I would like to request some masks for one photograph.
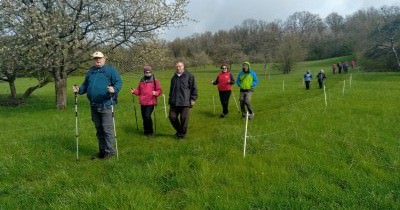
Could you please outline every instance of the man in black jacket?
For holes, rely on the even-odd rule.
[[[184,64],[182,61],[177,61],[175,65],[176,69],[175,73],[171,79],[171,83],[169,95],[169,103],[170,107],[169,118],[172,125],[176,131],[176,138],[180,139],[184,138],[187,132],[189,117],[190,108],[194,105],[197,98],[197,88],[194,76],[187,71],[185,71]]]

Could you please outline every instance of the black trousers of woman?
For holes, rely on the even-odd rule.
[[[143,122],[144,134],[147,135],[152,135],[153,133],[153,124],[152,120],[151,115],[154,109],[154,105],[144,105],[146,106],[141,106],[141,111]]]
[[[227,115],[228,113],[229,100],[231,93],[231,91],[219,91],[219,95],[221,104],[223,109],[223,115]]]

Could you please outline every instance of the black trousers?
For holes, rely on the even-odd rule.
[[[230,94],[231,96],[231,91],[219,91],[219,95],[221,104],[223,109],[223,113],[224,115],[228,114],[228,109]]]
[[[147,105],[143,106],[142,104],[141,108],[141,112],[143,121],[144,135],[153,134],[153,124],[152,120],[151,115],[154,109],[154,105]]]
[[[172,125],[175,129],[176,131],[176,135],[180,137],[184,137],[186,135],[188,126],[189,119],[189,115],[190,109],[189,107],[171,106],[170,107],[169,118]]]
[[[323,86],[323,80],[318,80],[320,90]]]
[[[310,87],[310,81],[305,81],[306,89],[308,90]]]

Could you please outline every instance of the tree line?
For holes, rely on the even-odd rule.
[[[3,0],[0,4],[0,80],[8,82],[12,98],[17,98],[15,80],[21,77],[32,77],[37,79],[37,84],[26,89],[21,97],[27,97],[39,88],[53,82],[55,86],[56,106],[60,110],[66,107],[67,80],[69,75],[88,68],[90,64],[90,53],[98,49],[107,54],[111,63],[121,71],[132,71],[146,65],[152,65],[160,69],[169,68],[176,59],[184,60],[187,66],[198,66],[210,64],[239,63],[245,60],[260,63],[274,63],[285,73],[290,73],[295,63],[304,60],[312,60],[353,54],[364,69],[400,71],[400,62],[398,53],[400,46],[400,7],[394,6],[360,10],[351,15],[345,17],[333,12],[323,19],[318,15],[305,11],[292,13],[285,21],[279,20],[268,22],[261,20],[248,19],[229,30],[222,30],[215,32],[206,32],[170,41],[162,40],[158,37],[159,30],[179,25],[189,19],[186,9],[189,0],[120,1],[116,0],[103,1],[89,0],[25,0],[21,1]]]
[[[211,63],[238,63],[244,60],[260,63],[277,63],[284,73],[289,73],[296,62],[307,60],[314,60],[347,55],[354,55],[367,70],[373,70],[400,71],[400,62],[398,53],[400,49],[400,7],[393,6],[389,7],[384,6],[379,9],[373,8],[358,11],[351,15],[344,17],[334,12],[323,19],[318,15],[305,11],[292,13],[285,21],[279,20],[268,22],[261,20],[248,19],[229,30],[221,30],[215,33],[207,32],[184,38],[178,38],[168,43],[168,48],[173,57],[182,58],[192,65]]]

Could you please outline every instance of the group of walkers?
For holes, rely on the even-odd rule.
[[[249,119],[254,118],[254,113],[253,109],[251,105],[251,99],[252,93],[255,87],[258,83],[257,75],[250,67],[250,63],[245,61],[242,65],[242,71],[240,71],[237,77],[236,82],[237,85],[240,89],[240,94],[239,98],[242,116],[242,117],[246,117],[247,112],[249,115]],[[236,83],[233,76],[229,69],[227,64],[223,64],[221,67],[221,71],[218,75],[215,81],[211,81],[212,85],[217,85],[219,93],[219,96],[223,111],[220,117],[223,118],[228,114],[228,108],[229,100],[231,93],[232,85]]]
[[[114,67],[106,63],[106,58],[102,52],[98,51],[92,54],[94,65],[88,71],[82,84],[73,86],[73,92],[77,95],[87,94],[87,97],[90,103],[91,117],[95,127],[99,150],[97,157],[101,159],[106,159],[115,155],[116,151],[113,146],[115,143],[115,129],[113,105],[117,103],[118,95],[122,87],[122,80],[119,74]],[[178,60],[175,64],[176,70],[171,79],[170,83],[169,98],[168,102],[169,106],[169,119],[176,132],[175,136],[178,140],[182,140],[187,135],[190,109],[194,106],[198,96],[198,92],[195,77],[185,69],[184,63]],[[131,93],[139,97],[143,122],[144,135],[149,136],[154,135],[153,124],[151,116],[157,103],[157,99],[162,93],[160,81],[154,77],[152,66],[144,66],[144,74],[137,87],[131,89]],[[254,87],[258,84],[257,76],[250,68],[250,62],[244,62],[242,65],[242,71],[237,75],[236,83],[240,89],[240,102],[242,117],[246,117],[247,113],[250,120],[254,117],[254,112],[251,105],[251,98]],[[221,70],[216,79],[212,84],[217,85],[222,107],[221,119],[228,114],[228,107],[232,86],[235,82],[234,78],[227,65],[221,65]]]
[[[349,63],[346,61],[343,62],[339,61],[338,63],[332,64],[332,73],[335,74],[337,70],[340,75],[342,73],[342,69],[344,73],[347,73],[349,68]],[[320,90],[324,85],[324,83],[326,79],[326,75],[323,69],[321,69],[317,76],[317,78]],[[310,84],[313,77],[309,70],[307,70],[303,77],[306,88],[306,90],[309,90],[310,88]],[[356,61],[354,60],[353,59],[350,63],[351,70],[352,68],[353,70],[356,66]]]
[[[336,63],[332,64],[332,73],[335,74],[336,74],[337,71],[340,75],[342,73],[342,69],[344,73],[347,73],[349,69],[350,66],[352,70],[353,69],[356,67],[356,61],[354,60],[353,59],[350,63],[350,65],[348,61],[341,62],[340,60],[338,63]]]
[[[320,90],[324,85],[324,83],[326,79],[326,75],[323,69],[322,68],[318,74],[317,73],[317,78]],[[302,77],[304,77],[305,87],[306,85],[306,90],[309,90],[310,88],[310,84],[313,77],[309,70],[307,70],[306,74]]]

